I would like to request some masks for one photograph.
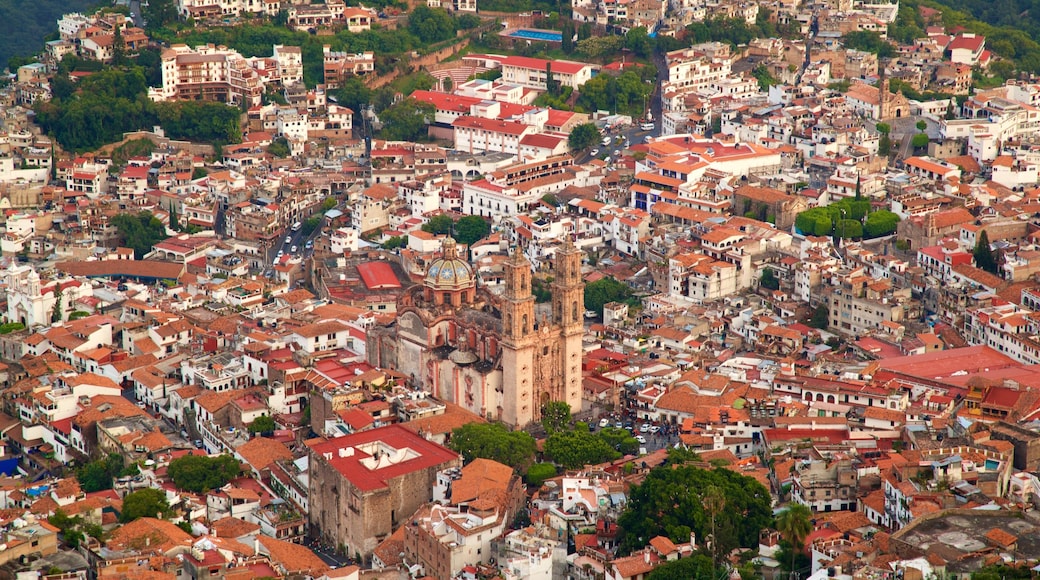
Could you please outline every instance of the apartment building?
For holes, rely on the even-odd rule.
[[[843,281],[841,285],[824,289],[824,298],[829,310],[830,318],[830,327],[843,334],[857,336],[879,329],[886,322],[900,322],[905,319],[906,307],[904,303],[910,301],[910,288],[904,288],[892,291],[890,282],[875,282],[869,285],[863,285],[863,278],[858,278],[851,281]]]
[[[466,182],[463,187],[463,213],[488,217],[498,220],[526,213],[545,194],[561,190],[574,182],[576,177],[572,158],[568,155],[561,155],[530,163],[521,163],[512,165],[488,174],[484,179]]]
[[[259,106],[264,89],[260,74],[236,51],[212,45],[202,46],[193,49],[181,43],[170,47],[162,53],[162,88],[149,88],[149,97],[156,101],[177,100],[206,100],[237,104],[244,103],[250,106]]]
[[[551,72],[553,81],[563,87],[569,87],[576,89],[588,82],[599,70],[598,66],[586,63],[559,60],[554,62],[543,59],[516,56],[511,56],[501,59],[502,75],[502,80],[507,83],[539,90],[546,90],[547,71]]]
[[[332,51],[330,45],[324,45],[323,50],[324,76],[325,85],[329,89],[337,88],[351,76],[358,76],[374,72],[375,58],[373,52],[350,53],[339,51]]]

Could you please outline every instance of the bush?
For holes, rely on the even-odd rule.
[[[220,488],[239,475],[240,467],[238,461],[229,455],[213,456],[186,455],[170,462],[167,472],[174,484],[180,489],[197,493],[201,493]]]
[[[555,466],[550,463],[538,463],[531,466],[528,470],[526,476],[526,483],[532,488],[540,488],[544,481],[555,476],[557,472]]]

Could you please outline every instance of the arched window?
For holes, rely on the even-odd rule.
[[[578,311],[578,303],[579,302],[576,301],[572,302],[572,311],[571,322],[575,322],[575,321],[579,320]]]
[[[522,332],[525,336],[529,331],[529,323],[528,316],[526,313],[522,315]]]

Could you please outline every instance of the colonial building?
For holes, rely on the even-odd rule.
[[[449,238],[444,241],[442,257],[430,263],[424,281],[404,293],[397,305],[398,317],[394,326],[369,331],[367,351],[371,365],[396,369],[412,378],[415,384],[444,401],[452,402],[480,415],[520,427],[539,419],[542,406],[549,401],[564,401],[577,411],[581,405],[581,351],[584,284],[581,275],[582,253],[567,239],[557,250],[550,311],[537,311],[531,285],[532,266],[518,248],[504,264],[505,293],[496,297],[479,283],[470,265],[459,258],[455,241]]]
[[[345,553],[367,557],[378,544],[414,514],[419,507],[432,500],[437,473],[443,470],[461,466],[461,458],[450,450],[426,439],[399,425],[391,425],[317,443],[311,447],[309,463],[309,518],[315,528],[321,531],[321,539],[342,548]]]

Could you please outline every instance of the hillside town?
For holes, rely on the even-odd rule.
[[[574,0],[559,13],[465,0],[351,6],[342,1],[136,0],[92,13],[65,13],[39,54],[11,68],[0,93],[0,577],[22,580],[457,579],[659,580],[668,578],[910,580],[1037,577],[1040,562],[1040,82],[1018,73],[1006,47],[924,3]]]

